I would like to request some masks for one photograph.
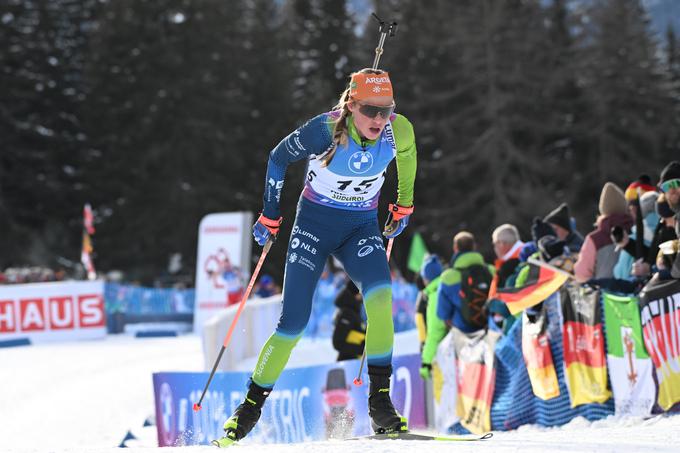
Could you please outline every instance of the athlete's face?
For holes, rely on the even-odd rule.
[[[358,101],[352,101],[347,105],[354,118],[354,123],[360,135],[365,138],[370,140],[374,140],[378,138],[382,132],[394,108],[394,100],[390,97],[376,97]]]

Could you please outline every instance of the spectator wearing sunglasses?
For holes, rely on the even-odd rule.
[[[253,227],[254,238],[261,247],[277,236],[282,220],[279,204],[287,166],[298,161],[305,161],[307,166],[305,183],[300,198],[288,246],[283,287],[282,313],[277,328],[265,344],[249,381],[247,397],[224,425],[226,442],[244,438],[259,419],[262,407],[307,325],[310,315],[314,290],[327,258],[332,255],[340,261],[362,296],[368,321],[365,342],[366,361],[370,380],[368,408],[374,427],[388,431],[403,431],[407,429],[406,420],[395,410],[389,395],[394,334],[392,314],[392,286],[383,238],[394,238],[404,230],[413,211],[414,184],[416,171],[416,148],[413,127],[404,116],[394,113],[395,105],[389,74],[383,70],[363,69],[351,75],[351,80],[332,111],[315,116],[286,137],[270,152],[264,187],[263,210]],[[377,210],[380,190],[385,178],[387,166],[396,159],[397,179],[397,201],[389,206],[388,219],[383,229],[379,227]]]
[[[680,161],[672,161],[663,169],[660,176],[659,189],[664,195],[667,203],[675,215],[675,228],[676,236],[680,237]],[[672,279],[680,279],[680,254],[675,257],[671,272]]]
[[[656,200],[655,210],[661,220],[656,227],[649,253],[649,257],[655,263],[658,270],[665,270],[668,275],[667,278],[670,278],[670,270],[674,262],[669,260],[669,255],[660,254],[660,245],[669,241],[677,239],[675,228],[676,219],[675,214],[669,205],[666,199],[666,195],[662,193]]]

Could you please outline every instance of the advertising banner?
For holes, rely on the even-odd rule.
[[[459,421],[457,413],[457,377],[456,360],[454,338],[455,331],[451,330],[438,345],[435,360],[432,364],[432,375],[433,385],[435,428],[440,432],[446,432],[447,429]]]
[[[532,320],[525,310],[522,316],[522,352],[534,394],[539,398],[543,400],[548,400],[556,397],[560,395],[559,385],[556,373],[550,346],[550,339],[547,330],[547,314],[544,305],[539,313]]]
[[[656,371],[656,376],[658,383],[658,404],[663,410],[668,410],[680,401],[680,280],[673,280],[662,282],[652,279],[643,289],[640,294],[641,321],[645,346],[653,361]]]
[[[453,339],[456,354],[457,382],[457,413],[463,427],[476,434],[482,434],[491,430],[490,414],[495,385],[494,354],[496,344],[501,335],[499,332],[481,330],[470,333],[465,333],[453,327],[454,334]]]
[[[562,309],[564,364],[566,371],[566,382],[570,397],[572,407],[588,403],[603,403],[610,399],[611,393],[607,387],[607,372],[604,340],[600,302],[600,293],[584,286],[568,284],[561,289],[560,294]]]
[[[260,420],[254,429],[241,443],[290,443],[335,438],[339,439],[371,433],[367,407],[368,393],[368,375],[363,376],[364,384],[358,387],[351,384],[359,366],[359,360],[353,360],[311,367],[285,369],[264,406]],[[178,446],[207,444],[223,435],[223,423],[244,398],[249,373],[243,372],[216,373],[199,412],[192,411],[193,403],[198,401],[209,373],[170,373],[154,373],[153,378],[159,446]],[[394,357],[391,395],[397,410],[408,418],[411,428],[424,428],[426,424],[424,398],[424,385],[418,373],[420,362],[418,354]]]
[[[106,321],[103,297],[103,281],[68,281],[61,282],[9,285],[0,286],[0,342],[27,338],[31,343],[101,338],[106,335]]]
[[[251,234],[251,228],[253,221],[253,215],[249,212],[236,212],[234,213],[216,213],[205,216],[201,221],[199,226],[196,276],[195,280],[196,292],[194,319],[194,329],[197,333],[201,332],[205,321],[225,307],[238,303],[242,297],[245,287],[250,276],[250,258],[252,241]]]
[[[655,401],[656,389],[653,377],[653,363],[644,345],[637,297],[611,294],[603,291],[602,295],[604,307],[607,347],[607,360],[611,385],[615,401],[616,415],[630,415],[646,417],[650,414]]]

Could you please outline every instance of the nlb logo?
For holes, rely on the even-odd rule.
[[[16,300],[0,300],[0,333],[23,332],[58,331],[79,328],[93,328],[105,326],[104,302],[101,295],[97,294],[88,294],[90,295],[37,297],[33,298],[23,298]]]

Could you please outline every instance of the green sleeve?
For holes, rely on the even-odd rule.
[[[412,124],[404,116],[397,114],[395,119],[392,124],[397,149],[396,160],[398,179],[398,191],[397,204],[401,206],[408,207],[413,206],[414,194],[414,187],[417,163],[417,154],[415,140],[415,136]]]
[[[514,285],[515,288],[519,288],[525,284],[529,274],[530,266],[525,265],[521,269],[518,274],[516,279]]]
[[[446,325],[437,315],[437,291],[439,284],[439,279],[435,279],[427,288],[432,288],[428,293],[428,304],[426,314],[427,324],[427,334],[423,349],[421,358],[423,363],[431,364],[436,354],[437,350],[439,344],[449,331]]]

